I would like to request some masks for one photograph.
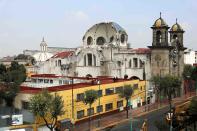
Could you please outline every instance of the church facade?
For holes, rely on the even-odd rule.
[[[153,32],[152,39],[152,45],[147,48],[139,48],[135,49],[131,48],[128,42],[128,35],[125,29],[124,30],[121,26],[114,22],[105,22],[96,24],[89,28],[83,36],[82,43],[81,47],[75,49],[71,51],[60,52],[43,62],[39,65],[39,69],[37,73],[42,74],[54,74],[68,76],[75,76],[84,77],[89,76],[93,77],[102,76],[109,76],[121,78],[127,77],[133,79],[137,78],[142,79],[150,79],[153,75],[162,76],[168,74],[179,76],[181,76],[183,70],[184,62],[184,52],[185,48],[183,45],[183,37],[184,31],[181,27],[177,22],[170,28],[166,23],[160,15],[160,18],[156,20],[151,28]],[[168,41],[168,37],[170,38]]]

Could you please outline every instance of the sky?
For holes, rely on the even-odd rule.
[[[174,24],[177,18],[179,23],[185,31],[184,38],[184,46],[197,51],[197,0],[0,0],[0,57],[16,55],[23,52],[23,50],[27,49],[31,50],[40,49],[39,46],[43,36],[50,47],[77,47],[82,45],[82,38],[86,31],[92,26],[97,23],[104,22],[108,22],[112,21],[117,23],[125,29],[129,37],[128,41],[131,45],[132,48],[143,48],[152,45],[152,32],[151,27],[156,19],[158,19],[161,11],[162,13],[162,17],[170,27]]]

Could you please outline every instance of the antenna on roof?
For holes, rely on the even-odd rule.
[[[176,17],[176,23],[177,25],[177,20],[178,20]]]
[[[160,19],[162,14],[160,11]]]

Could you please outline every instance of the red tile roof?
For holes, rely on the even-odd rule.
[[[63,51],[65,52],[60,52],[54,55],[52,58],[62,58],[62,59],[73,55],[74,51]]]
[[[129,50],[131,51],[139,54],[147,54],[151,52],[152,51],[148,48],[138,48],[134,49]]]
[[[55,78],[62,77],[64,76],[60,76],[53,74],[35,74],[30,76],[33,78],[33,77],[37,77],[50,78]]]
[[[49,92],[53,92],[65,90],[69,90],[73,88],[74,89],[82,88],[96,85],[99,85],[97,84],[95,79],[90,80],[89,82],[83,83],[78,83],[70,85],[63,85],[51,87],[48,87],[47,89]],[[25,86],[20,86],[20,92],[23,93],[27,93],[34,94],[42,91],[42,88],[38,88]],[[104,79],[106,80],[102,79],[104,80],[99,80],[101,81],[100,84],[107,84],[114,83],[114,81],[113,79]],[[130,79],[125,80],[123,79],[119,79],[115,81],[116,82],[120,82],[127,81]]]

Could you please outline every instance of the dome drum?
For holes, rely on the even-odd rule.
[[[127,42],[128,37],[126,32],[125,31],[121,26],[116,23],[112,22],[108,22],[110,23],[102,23],[96,24],[89,29],[88,30],[85,34],[83,38],[83,42],[84,46],[89,46],[93,47],[100,46],[104,46],[109,44],[113,44],[115,46],[125,46]]]

